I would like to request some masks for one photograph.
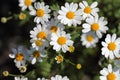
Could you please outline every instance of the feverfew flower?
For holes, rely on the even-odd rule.
[[[107,25],[107,21],[104,20],[104,17],[97,18],[99,17],[97,16],[93,17],[90,17],[86,19],[86,23],[85,23],[81,26],[83,26],[83,28],[82,32],[84,33],[88,33],[86,32],[92,31],[96,33],[99,38],[103,37],[102,36],[102,33],[106,33],[106,32],[108,29],[109,28],[105,25]]]
[[[33,15],[37,16],[34,18],[34,22],[38,23],[42,23],[43,24],[48,21],[49,17],[50,19],[50,14],[49,14],[51,10],[50,10],[48,5],[44,5],[46,4],[43,2],[39,3],[41,2],[38,2],[34,4],[36,10],[31,10],[30,14]]]
[[[28,80],[28,78],[23,76],[19,77],[14,77],[15,80]]]
[[[109,56],[110,59],[114,59],[115,57],[118,58],[120,57],[120,52],[119,54],[120,46],[120,38],[116,38],[116,34],[113,34],[112,36],[109,34],[108,33],[105,39],[105,42],[102,41],[102,46],[104,47],[100,50],[102,50],[102,55],[104,55],[107,59]]]
[[[32,3],[36,1],[37,0],[19,0],[19,5],[23,11],[28,8],[30,10],[34,9],[33,8]]]
[[[97,42],[98,42],[98,38],[94,32],[90,32],[86,33],[83,33],[81,36],[82,45],[86,46],[86,48],[91,48],[95,47]]]
[[[48,23],[48,27],[51,32],[51,33],[55,33],[59,30],[63,30],[65,28],[63,24],[59,23],[59,21],[54,19],[51,19]]]
[[[100,71],[101,77],[100,75],[100,80],[120,80],[120,75],[119,70],[114,70],[112,69],[112,65],[110,64],[109,63],[108,68],[104,68]]]
[[[52,33],[51,38],[50,46],[51,45],[53,45],[53,49],[57,51],[60,51],[61,48],[64,53],[69,50],[69,46],[72,46],[73,45],[73,41],[71,40],[69,39],[71,39],[70,34],[66,34],[66,32],[64,31],[59,31],[55,34],[56,33]]]
[[[81,11],[83,19],[85,19],[92,16],[98,15],[98,13],[96,13],[100,10],[97,8],[98,3],[96,2],[93,3],[89,6],[87,2],[88,1],[82,1],[84,2],[80,2],[79,5],[81,9],[80,9],[82,12]]]
[[[49,79],[41,78],[37,78],[37,80],[47,80]]]
[[[32,43],[32,47],[36,49],[37,51],[39,47],[47,47],[49,45],[46,39],[48,39],[48,34],[49,30],[48,32],[47,27],[46,25],[41,26],[40,24],[38,25],[36,26],[38,27],[34,27],[33,30],[30,31],[30,37],[33,38],[29,41]]]
[[[64,59],[62,55],[59,55],[55,57],[55,59],[57,62],[58,63],[64,62],[63,61]]]
[[[70,79],[66,76],[62,77],[61,75],[56,75],[55,77],[51,77],[51,80],[68,80]]]
[[[27,56],[27,51],[25,47],[21,46],[18,46],[17,49],[13,48],[12,51],[13,54],[9,54],[9,55],[10,58],[14,58],[14,61],[17,68],[21,68],[20,67],[25,65],[27,58],[28,54]]]
[[[36,62],[37,61],[42,62],[42,58],[43,58],[47,56],[45,52],[45,49],[44,48],[40,48],[37,50],[36,50],[32,48],[29,50],[28,49],[28,53],[32,54],[31,55],[30,57],[31,63],[31,64],[35,64]]]
[[[62,5],[61,10],[58,11],[59,15],[58,16],[58,20],[62,21],[60,22],[66,25],[71,26],[72,25],[77,26],[77,24],[81,24],[81,21],[82,19],[80,15],[81,15],[81,11],[79,10],[78,9],[78,5],[76,3],[72,3],[68,4],[70,3],[65,3],[65,7],[63,6]]]

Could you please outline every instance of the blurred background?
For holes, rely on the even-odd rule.
[[[13,73],[14,74],[19,74],[19,72],[15,66],[13,60],[12,60],[8,57],[9,51],[10,53],[10,48],[17,44],[26,44],[30,45],[29,41],[30,39],[29,35],[29,31],[35,26],[35,23],[33,23],[33,21],[34,18],[29,17],[30,20],[26,20],[25,22],[20,21],[19,19],[13,18],[6,23],[0,23],[0,80],[13,80],[13,77],[3,77],[2,72],[5,70],[7,70]],[[74,46],[81,49],[76,49],[75,52],[76,54],[65,55],[75,63],[81,63],[83,67],[82,68],[81,70],[74,70],[74,67],[70,67],[68,64],[64,70],[63,68],[63,73],[61,70],[61,74],[66,74],[71,77],[71,80],[99,80],[99,71],[103,68],[97,63],[102,59],[103,59],[101,55],[101,41],[104,40],[106,34],[105,33],[102,39],[100,39],[100,40],[97,47],[96,48],[88,49],[87,49],[83,46],[81,46],[80,38],[76,38],[75,42],[77,42],[78,43]],[[111,33],[116,33],[119,37],[120,35],[120,0],[85,0],[90,4],[95,1],[99,2],[98,3],[98,7],[100,10],[99,14],[100,16],[104,16],[108,21],[108,25],[109,29],[108,33],[113,34]],[[18,5],[18,0],[1,0],[0,3],[0,18],[3,17],[8,17],[15,16],[21,12],[20,8]],[[65,2],[76,2],[78,3],[82,1],[83,0],[43,0],[45,3],[52,6],[52,5],[57,4],[61,6],[62,4],[63,6]],[[35,66],[31,66],[32,65],[28,66],[28,70],[30,70]],[[105,62],[106,61],[102,62],[105,63]],[[52,67],[51,69],[53,69]],[[77,54],[79,55],[76,55]]]

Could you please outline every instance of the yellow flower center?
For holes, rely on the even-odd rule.
[[[45,39],[46,37],[46,32],[42,31],[38,33],[37,36],[37,37],[41,39]]]
[[[116,80],[116,75],[113,73],[109,73],[107,76],[107,80]]]
[[[19,53],[17,54],[16,55],[16,60],[18,61],[22,61],[24,58],[23,54]]]
[[[56,60],[59,62],[63,62],[63,56],[61,55],[57,56],[56,55]]]
[[[6,76],[6,78],[9,74],[9,72],[7,71],[3,71],[3,76]]]
[[[60,45],[64,45],[66,42],[66,38],[61,36],[62,37],[59,37],[57,41]]]
[[[57,28],[58,29],[56,26],[52,26],[51,29],[51,30],[53,33],[57,32]]]
[[[26,14],[22,13],[19,14],[19,19],[22,20],[26,18]]]
[[[38,40],[34,43],[38,46],[42,46],[43,44],[41,40]]]
[[[94,40],[93,36],[89,35],[87,35],[86,38],[88,42],[92,42]]]
[[[77,69],[81,69],[82,65],[81,67],[81,64],[77,64],[76,67]]]
[[[86,7],[85,7],[84,11],[86,14],[90,14],[92,9],[88,6]]]
[[[34,57],[36,58],[40,57],[40,52],[38,51],[34,51],[33,54]]]
[[[70,46],[69,48],[69,52],[72,52],[70,53],[74,52],[75,48],[74,46]]]
[[[114,42],[110,42],[108,45],[108,49],[112,51],[116,49],[116,44]]]
[[[92,24],[91,28],[93,31],[97,31],[99,28],[99,24],[97,23],[93,23],[95,24]]]
[[[73,19],[75,15],[74,12],[70,11],[68,13],[67,11],[66,17],[69,19]]]
[[[26,6],[30,6],[32,3],[32,1],[30,0],[25,0],[25,4]]]
[[[44,15],[44,10],[43,9],[39,9],[36,11],[36,15],[39,17],[43,17]]]

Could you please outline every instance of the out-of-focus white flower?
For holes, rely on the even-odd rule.
[[[66,76],[62,77],[61,75],[56,75],[55,77],[51,77],[51,80],[68,80],[70,79]]]
[[[23,11],[28,8],[30,10],[34,9],[33,8],[32,3],[36,1],[37,0],[19,0],[19,5]]]
[[[90,48],[95,47],[97,42],[98,42],[98,38],[94,32],[90,32],[86,33],[83,33],[81,36],[82,45],[86,46],[86,48]]]
[[[19,77],[14,77],[15,80],[28,80],[28,78],[23,76]]]

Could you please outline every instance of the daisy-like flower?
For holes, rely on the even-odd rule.
[[[79,9],[83,12],[81,12],[84,20],[85,19],[88,17],[94,16],[99,14],[97,13],[99,10],[99,8],[97,8],[98,3],[97,2],[93,2],[90,6],[88,5],[87,1],[82,1],[84,2],[80,2],[79,5],[81,9]]]
[[[15,80],[28,80],[28,78],[23,76],[19,77],[14,77]]]
[[[64,53],[69,50],[69,46],[73,46],[73,41],[69,39],[71,39],[71,38],[70,34],[66,34],[66,32],[64,31],[59,31],[55,34],[56,33],[52,33],[51,38],[50,46],[51,45],[53,45],[53,49],[57,51],[60,51],[61,48]]]
[[[28,54],[29,52],[31,54],[30,61],[31,59],[31,64],[35,64],[36,62],[37,61],[42,62],[42,58],[46,57],[47,55],[46,56],[44,48],[40,48],[37,50],[34,49],[34,48],[30,48],[32,49],[28,50]]]
[[[23,11],[28,8],[30,10],[34,9],[33,8],[32,3],[36,1],[37,0],[19,0],[19,5]]]
[[[55,77],[51,77],[51,80],[68,80],[70,79],[66,76],[62,77],[61,75],[56,75]]]
[[[109,28],[105,25],[107,25],[107,21],[104,20],[104,17],[97,18],[99,17],[97,16],[93,17],[90,17],[86,19],[86,23],[85,23],[82,25],[84,29],[81,31],[84,33],[88,33],[86,32],[92,31],[96,33],[99,38],[103,37],[102,36],[102,33],[106,33],[106,32],[108,29]]]
[[[55,59],[57,62],[58,63],[64,62],[63,61],[64,59],[62,55],[59,55],[55,57]]]
[[[101,77],[100,75],[100,80],[120,80],[120,75],[119,70],[116,70],[112,69],[112,65],[110,64],[109,63],[108,68],[102,68],[104,69],[100,71]]]
[[[91,48],[95,47],[97,42],[98,42],[98,38],[94,32],[90,32],[86,33],[83,33],[81,36],[82,45],[86,46],[86,48]]]
[[[47,80],[49,79],[41,78],[37,78],[37,80]]]
[[[77,24],[81,24],[81,21],[82,19],[80,15],[81,15],[81,11],[79,10],[78,9],[78,5],[76,3],[72,3],[68,4],[70,3],[65,3],[65,7],[63,6],[62,5],[61,10],[58,11],[59,15],[58,16],[58,20],[62,21],[60,22],[66,25],[71,26],[72,25],[77,26]]]
[[[13,54],[9,54],[9,57],[14,59],[15,64],[17,68],[21,68],[20,67],[25,65],[27,58],[27,51],[25,47],[23,46],[18,46],[17,49],[13,48],[12,51]]]
[[[59,30],[63,30],[65,28],[63,24],[59,23],[59,21],[54,19],[51,19],[49,23],[48,21],[48,27],[51,32],[51,33],[55,33]]]
[[[33,38],[29,41],[32,43],[32,47],[36,49],[37,51],[39,47],[47,47],[48,45],[48,43],[46,39],[48,39],[48,33],[47,26],[43,25],[45,26],[41,26],[40,24],[38,25],[36,26],[38,27],[32,28],[34,29],[30,31],[30,37]]]
[[[37,17],[34,18],[34,22],[38,23],[42,23],[43,24],[48,21],[49,17],[50,19],[50,14],[49,14],[51,10],[50,10],[48,5],[44,5],[46,4],[43,2],[39,3],[41,2],[38,2],[34,4],[36,10],[31,10],[30,13],[31,15],[35,15]]]
[[[102,55],[104,55],[107,59],[109,56],[110,59],[114,59],[115,57],[118,58],[120,57],[120,52],[119,54],[120,46],[120,38],[116,38],[116,34],[113,34],[112,36],[109,34],[108,33],[105,39],[105,42],[102,41],[102,46],[104,47],[100,50],[102,50]]]

